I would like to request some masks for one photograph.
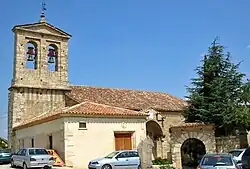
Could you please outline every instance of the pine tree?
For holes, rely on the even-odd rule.
[[[242,101],[242,95],[243,79],[245,75],[238,71],[240,64],[233,64],[230,59],[231,58],[230,53],[224,53],[224,47],[218,43],[216,38],[210,47],[209,46],[208,53],[204,57],[202,61],[202,65],[196,68],[197,78],[191,79],[191,83],[192,87],[188,87],[187,89],[190,95],[188,97],[189,107],[183,112],[184,118],[185,116],[187,122],[201,122],[209,124],[214,124],[218,127],[232,127],[236,125],[244,125],[248,123],[243,121],[246,115],[240,116],[240,110],[241,106],[239,106]]]

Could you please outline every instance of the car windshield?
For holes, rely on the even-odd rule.
[[[0,149],[0,153],[11,153],[10,149]]]
[[[29,155],[48,155],[48,152],[44,149],[29,149]]]
[[[234,157],[238,157],[243,151],[237,150],[233,151],[228,152],[234,156]]]
[[[228,156],[223,156],[217,155],[219,156],[208,156],[204,157],[203,162],[202,160],[202,165],[211,166],[231,166],[233,165],[232,158]]]
[[[120,152],[113,152],[108,155],[103,158],[112,158]]]

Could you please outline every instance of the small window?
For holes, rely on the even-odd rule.
[[[31,145],[33,149],[34,146],[34,138],[31,139]]]
[[[79,129],[86,129],[87,128],[86,123],[87,122],[79,122]]]

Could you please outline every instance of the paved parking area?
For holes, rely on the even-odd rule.
[[[0,169],[12,169],[10,166],[10,164],[0,164]],[[67,167],[53,167],[53,169],[71,169],[73,168]]]

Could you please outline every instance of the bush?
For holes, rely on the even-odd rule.
[[[164,165],[171,164],[171,162],[170,161],[166,159],[156,158],[156,159],[152,161],[153,165]]]

